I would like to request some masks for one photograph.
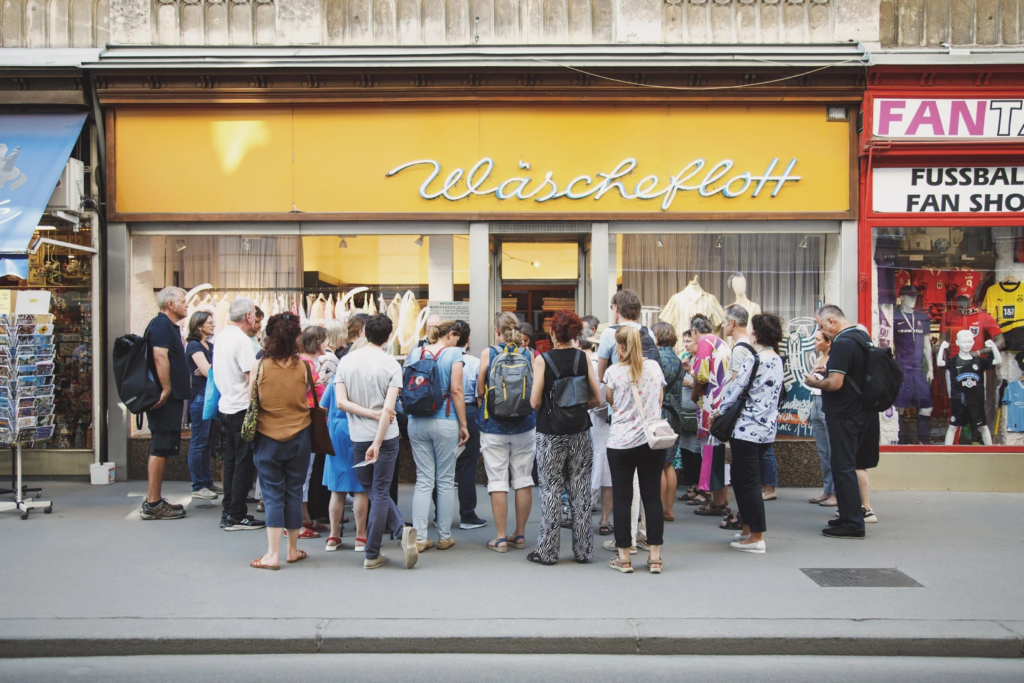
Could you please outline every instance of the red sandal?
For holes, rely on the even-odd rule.
[[[318,532],[328,531],[328,526],[319,523],[313,522],[308,523],[303,523],[303,528]]]
[[[299,539],[312,539],[319,538],[320,534],[316,531],[312,529],[308,528],[304,528],[298,536]]]

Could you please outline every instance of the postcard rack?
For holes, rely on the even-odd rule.
[[[22,483],[22,445],[50,439],[54,429],[54,368],[53,315],[47,312],[37,313],[0,313],[0,447],[6,446],[12,449],[12,470],[13,489],[0,489],[0,494],[14,494],[13,502],[0,502],[0,511],[16,510],[20,512],[23,520],[28,518],[30,510],[40,508],[47,514],[52,512],[52,502],[40,500],[41,489],[29,488]]]

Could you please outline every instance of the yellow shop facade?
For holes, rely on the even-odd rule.
[[[250,296],[269,314],[290,308],[317,320],[351,309],[388,311],[403,319],[397,354],[416,332],[414,320],[426,307],[468,320],[477,352],[491,341],[493,314],[511,310],[542,337],[547,320],[564,307],[608,321],[610,297],[620,287],[640,294],[645,325],[663,320],[680,328],[697,311],[718,322],[723,308],[741,299],[780,316],[788,331],[787,403],[780,422],[794,461],[817,462],[807,420],[811,401],[799,379],[809,357],[814,310],[825,301],[840,303],[853,318],[857,311],[857,185],[856,128],[862,91],[856,74],[842,66],[824,71],[821,81],[762,77],[765,87],[740,87],[751,79],[730,65],[686,72],[682,53],[679,68],[658,67],[640,75],[641,63],[595,71],[580,59],[570,68],[525,66],[447,68],[419,74],[385,64],[369,71],[339,64],[316,75],[286,72],[257,76],[182,64],[163,72],[154,66],[149,88],[126,59],[106,65],[105,87],[98,93],[105,112],[107,203],[108,341],[128,330],[140,333],[155,311],[155,291],[172,284],[194,292],[189,305],[216,307],[236,296]],[[128,417],[108,391],[108,459],[127,461]],[[771,69],[752,59],[748,70],[767,72]]]

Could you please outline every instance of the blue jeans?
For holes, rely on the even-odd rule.
[[[761,482],[762,486],[778,487],[777,463],[773,449],[773,446],[769,446],[766,453],[760,459],[760,468]]]
[[[835,491],[830,460],[830,448],[828,430],[824,414],[821,409],[821,395],[815,395],[809,419],[821,465],[823,480],[823,493],[827,495],[833,495]]]
[[[191,423],[191,436],[188,457],[188,464],[192,485],[192,490],[195,491],[212,486],[213,482],[210,467],[211,446],[210,441],[210,432],[212,420],[202,420],[205,391],[199,393],[191,403],[189,408]]]
[[[399,437],[382,441],[377,459],[372,465],[357,468],[359,481],[370,499],[365,550],[365,559],[374,560],[379,556],[385,530],[400,534],[404,525],[404,520],[396,504],[389,494],[397,462],[399,446]],[[353,459],[355,465],[365,460],[366,452],[373,442],[360,442],[352,441]]]
[[[437,487],[437,526],[439,538],[446,539],[451,537],[451,525],[455,504],[454,490],[456,457],[455,450],[459,440],[459,422],[455,420],[439,419],[423,417],[412,417],[409,421],[408,431],[417,473],[412,505],[413,524],[417,531],[417,539],[427,539],[429,513],[433,491]]]

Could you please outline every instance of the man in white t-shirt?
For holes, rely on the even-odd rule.
[[[614,294],[611,301],[612,320],[613,325],[606,328],[602,333],[597,351],[598,361],[598,379],[602,382],[607,368],[618,362],[617,346],[615,341],[616,327],[631,326],[640,329],[644,329],[638,321],[641,313],[641,301],[634,291],[623,289]],[[651,340],[655,339],[652,333],[648,330]]]
[[[221,527],[228,531],[264,528],[264,522],[248,515],[246,501],[255,471],[252,450],[241,436],[242,425],[249,405],[249,376],[257,365],[251,335],[255,327],[255,304],[250,298],[238,297],[231,302],[228,315],[229,321],[223,330],[217,335],[212,367],[215,384],[221,395],[218,404],[220,420],[225,432],[223,509]]]
[[[370,499],[364,565],[364,569],[376,569],[389,563],[388,557],[380,552],[385,528],[393,534],[400,532],[407,568],[412,568],[418,560],[415,527],[405,527],[404,518],[389,493],[397,462],[399,443],[399,428],[394,420],[396,403],[402,384],[402,368],[394,358],[382,351],[393,331],[393,324],[386,314],[378,314],[367,319],[363,332],[368,344],[347,354],[340,362],[334,377],[338,408],[348,413],[349,429],[355,465],[367,461],[371,463],[358,469],[359,480]]]

